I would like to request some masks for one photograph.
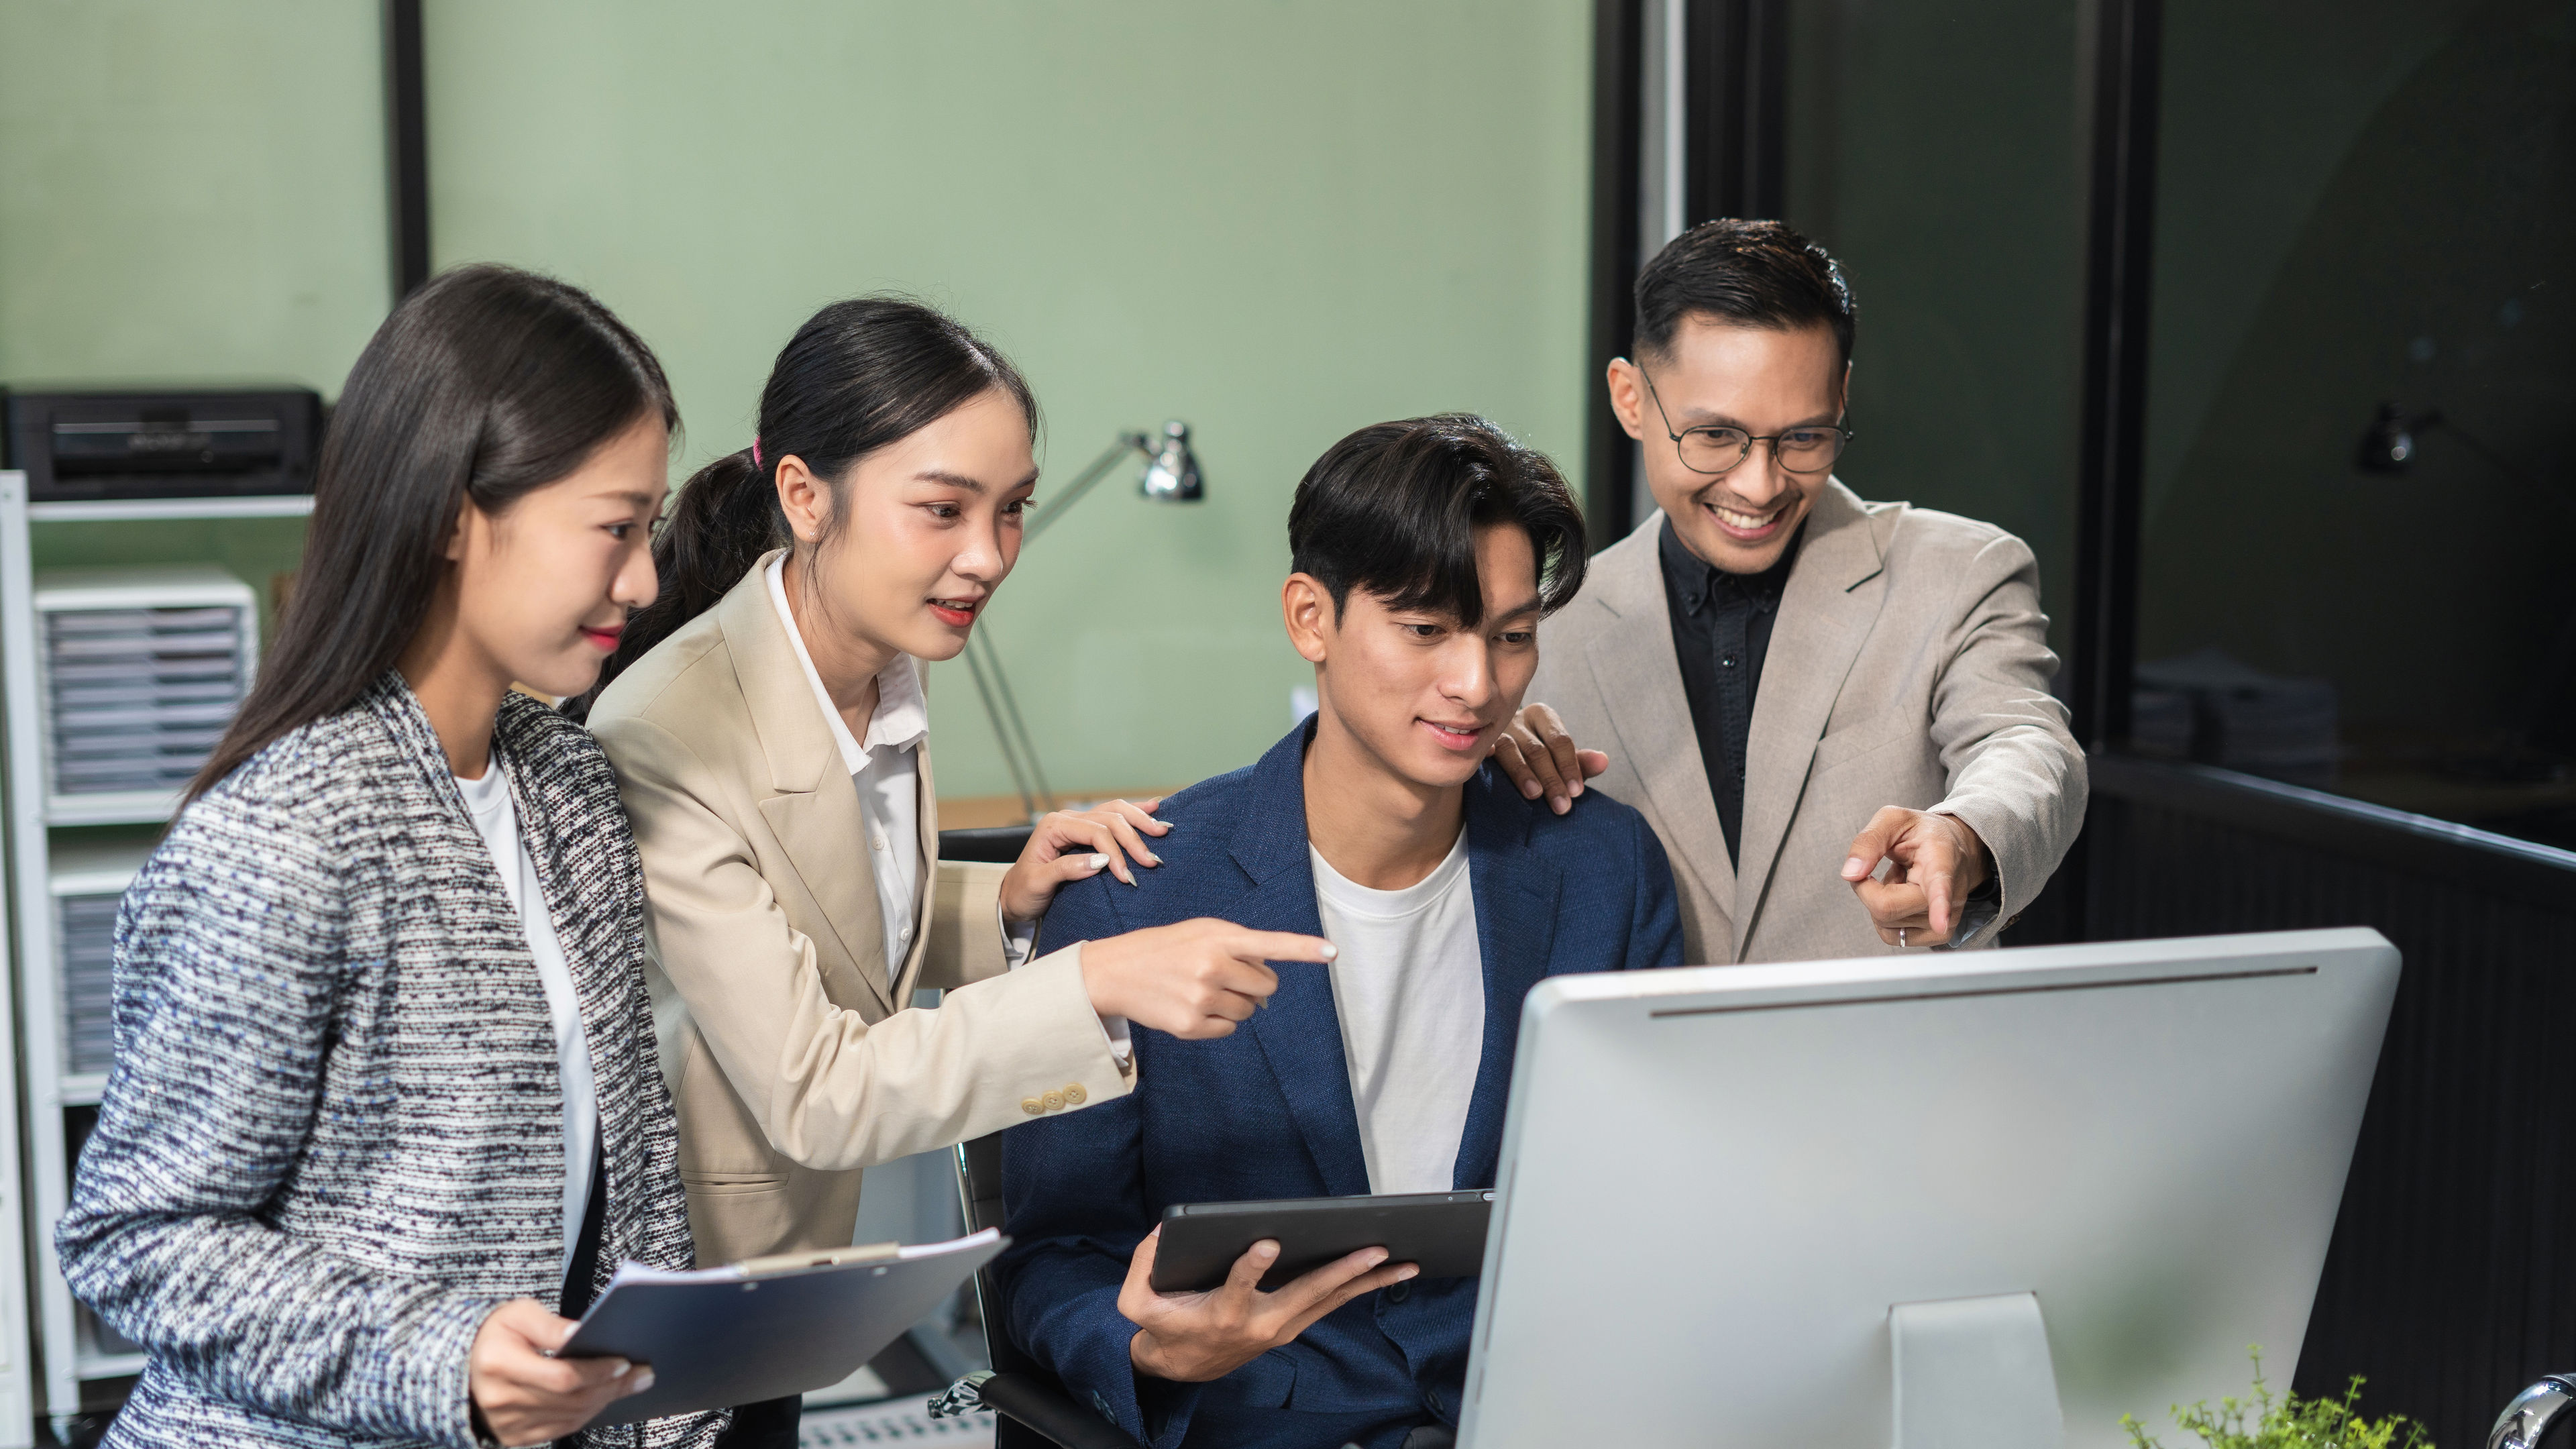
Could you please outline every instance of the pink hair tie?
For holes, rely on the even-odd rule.
[[[760,453],[759,439],[755,436],[752,442],[750,451],[756,468],[763,466]]]

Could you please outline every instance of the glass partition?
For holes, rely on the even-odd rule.
[[[1856,436],[1837,474],[1865,497],[1904,500],[1993,522],[2024,538],[2038,555],[2054,645],[2063,657],[2070,636],[2084,270],[2087,100],[2080,92],[2080,6],[2073,0],[1990,0],[1972,7],[1926,0],[1791,0],[1786,148],[1786,218],[1844,260],[1859,307],[1851,420]]]
[[[2181,0],[2165,5],[2133,749],[2248,771],[2545,843],[2576,848],[2576,561],[2576,67],[2576,5],[2564,0],[2283,0],[2263,5]]]

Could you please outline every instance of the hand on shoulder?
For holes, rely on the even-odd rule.
[[[1158,867],[1162,861],[1146,841],[1167,834],[1174,826],[1155,818],[1161,799],[1133,802],[1119,798],[1084,811],[1052,811],[1037,823],[1026,846],[1003,880],[999,895],[1005,920],[1016,923],[1035,919],[1044,914],[1062,885],[1089,878],[1106,869],[1124,884],[1135,885],[1132,866]]]
[[[1579,748],[1556,711],[1542,702],[1525,705],[1496,740],[1492,758],[1526,799],[1537,800],[1545,795],[1550,809],[1561,816],[1570,810],[1572,799],[1584,794],[1584,781],[1608,769],[1608,756],[1600,750]]]

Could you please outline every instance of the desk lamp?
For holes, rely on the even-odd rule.
[[[1134,455],[1144,459],[1138,490],[1146,499],[1170,503],[1194,503],[1203,499],[1203,483],[1186,422],[1167,420],[1158,439],[1141,432],[1125,432],[1068,483],[1052,503],[1037,510],[1024,527],[1023,548],[1034,541],[1118,464]],[[971,635],[964,656],[1029,820],[1033,822],[1057,803],[1039,764],[1037,752],[1010,689],[987,621],[981,621]]]

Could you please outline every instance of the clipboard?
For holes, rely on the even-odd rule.
[[[571,1358],[620,1357],[653,1366],[654,1387],[611,1403],[588,1427],[602,1427],[801,1394],[839,1382],[875,1356],[959,1287],[1008,1243],[995,1229],[951,1241],[910,1247],[889,1243],[769,1257],[709,1270],[673,1273],[625,1263],[556,1356]]]

